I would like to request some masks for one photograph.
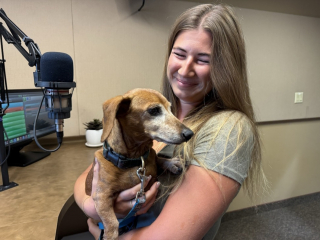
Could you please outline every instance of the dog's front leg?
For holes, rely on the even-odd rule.
[[[157,159],[157,163],[161,168],[165,170],[169,170],[171,172],[175,174],[181,174],[182,172],[182,165],[180,160],[179,157],[169,158],[159,157],[158,155]]]
[[[104,192],[96,192],[95,196],[93,196],[95,203],[96,210],[101,219],[104,226],[104,235],[103,239],[106,240],[117,240],[118,238],[118,229],[119,225],[118,221],[114,212],[112,194],[104,190]]]

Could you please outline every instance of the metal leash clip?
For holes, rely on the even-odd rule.
[[[140,209],[142,205],[142,204],[146,202],[146,198],[144,190],[145,180],[146,179],[145,172],[146,170],[144,165],[145,165],[143,157],[141,155],[142,166],[138,169],[137,170],[137,174],[141,182],[141,187],[139,191],[137,192],[135,200],[136,200],[136,203],[138,203],[137,208]]]

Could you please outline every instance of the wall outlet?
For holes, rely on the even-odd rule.
[[[295,98],[294,103],[302,103],[303,101],[303,92],[295,92]]]

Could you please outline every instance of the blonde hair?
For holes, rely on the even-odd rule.
[[[257,188],[264,185],[266,181],[261,165],[261,155],[260,138],[255,122],[255,118],[250,97],[247,76],[245,45],[241,29],[231,7],[224,5],[201,4],[186,11],[179,16],[174,25],[169,39],[165,65],[162,83],[162,91],[164,95],[172,104],[172,112],[177,116],[179,105],[178,99],[173,92],[166,73],[169,57],[176,39],[181,32],[194,29],[202,29],[210,34],[213,41],[210,58],[210,72],[213,89],[204,98],[204,102],[195,109],[188,113],[184,121],[196,134],[188,143],[182,144],[176,148],[176,152],[183,152],[182,160],[191,159],[195,159],[193,152],[197,133],[206,121],[219,111],[228,110],[233,110],[238,111],[244,114],[250,122],[254,138],[254,142],[248,176],[244,182],[244,188],[251,198],[257,192]],[[204,166],[201,162],[199,163]]]

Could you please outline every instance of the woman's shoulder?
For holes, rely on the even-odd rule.
[[[233,128],[237,126],[241,126],[246,128],[251,129],[251,122],[249,118],[243,113],[239,111],[233,110],[224,110],[222,111],[216,112],[212,117],[208,119],[208,120],[203,126],[202,131],[206,131],[213,128],[214,129],[229,128]]]
[[[196,145],[201,145],[206,142],[212,142],[212,139],[215,139],[215,144],[218,144],[228,142],[231,140],[237,141],[237,139],[244,139],[252,141],[254,137],[253,128],[251,122],[247,116],[239,111],[225,110],[226,111],[221,111],[214,114],[199,130],[196,135]]]
[[[208,168],[231,178],[242,184],[247,175],[251,157],[254,141],[253,127],[252,127],[251,122],[247,116],[241,112],[228,110],[215,113],[204,125],[199,131],[196,136],[195,143],[195,151],[194,149],[195,160],[191,160],[191,164],[202,166],[201,163]]]

